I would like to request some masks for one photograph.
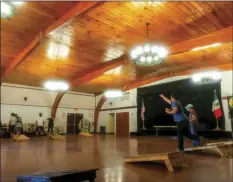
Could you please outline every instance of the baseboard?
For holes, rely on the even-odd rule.
[[[224,133],[227,138],[232,138],[233,136],[232,137],[232,132],[230,131],[225,131]]]

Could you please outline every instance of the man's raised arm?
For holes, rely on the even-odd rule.
[[[167,97],[162,94],[158,95],[166,102],[169,104],[171,104],[171,100],[167,98]]]

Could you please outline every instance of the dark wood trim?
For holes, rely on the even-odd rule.
[[[41,88],[32,88],[34,87],[30,88],[26,86],[21,85],[23,86],[19,85],[19,86],[14,85],[16,86],[12,85],[3,85],[5,84],[1,85],[1,87],[9,87],[23,89],[33,90],[37,90],[47,92],[53,92],[57,93],[57,91],[52,91]],[[95,97],[94,93],[93,96],[91,93],[90,95],[83,93],[84,94],[80,93],[74,93],[66,92],[66,94],[77,95],[86,96]]]
[[[137,108],[137,106],[130,106],[126,107],[122,107],[114,108],[102,109],[99,111],[108,111],[117,110],[128,109]]]
[[[10,105],[16,106],[20,106],[20,107],[24,106],[29,107],[41,107],[52,108],[52,106],[45,106],[31,105],[27,105],[15,104],[11,104],[1,103],[1,105],[12,106]],[[94,109],[82,108],[77,108],[79,111],[79,109],[88,110],[96,110],[93,108]],[[74,109],[76,108],[64,107],[59,107],[57,108],[70,109]]]

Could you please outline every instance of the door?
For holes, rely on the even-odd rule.
[[[72,113],[68,113],[67,116],[67,134],[78,134],[79,132],[78,125],[82,118],[83,118],[83,114]]]
[[[108,133],[114,133],[114,124],[115,114],[113,113],[109,113],[109,117],[108,126]]]
[[[116,135],[119,136],[129,136],[129,112],[124,112],[120,113],[116,113]]]

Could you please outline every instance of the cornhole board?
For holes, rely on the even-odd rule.
[[[208,143],[206,146],[198,147],[187,148],[186,147],[185,152],[200,152],[200,151],[204,153],[207,153],[216,154],[220,156],[230,158],[228,157],[233,157],[233,143],[228,142],[230,143],[225,142],[227,143],[211,144],[208,145]]]
[[[50,135],[50,138],[54,140],[63,140],[64,138],[64,136],[57,134],[54,134]]]
[[[226,145],[231,144],[233,144],[233,143],[232,139],[231,141],[224,141],[212,143],[208,143],[205,145],[209,146],[222,144]]]
[[[124,159],[125,163],[142,162],[150,162],[154,161],[159,162],[164,162],[169,172],[174,172],[174,167],[187,167],[187,163],[185,159],[184,154],[183,152],[171,152],[169,153],[161,153],[157,154],[143,155],[133,156],[125,157]]]
[[[80,137],[81,136],[89,137],[93,135],[89,133],[88,133],[79,133]]]
[[[22,134],[18,137],[16,136],[18,135],[14,135],[13,138],[15,141],[26,141],[30,139],[26,136]]]
[[[222,154],[222,156],[228,158],[232,158],[233,156],[233,141],[227,141],[223,142],[209,143],[208,142],[207,146],[216,146]]]

